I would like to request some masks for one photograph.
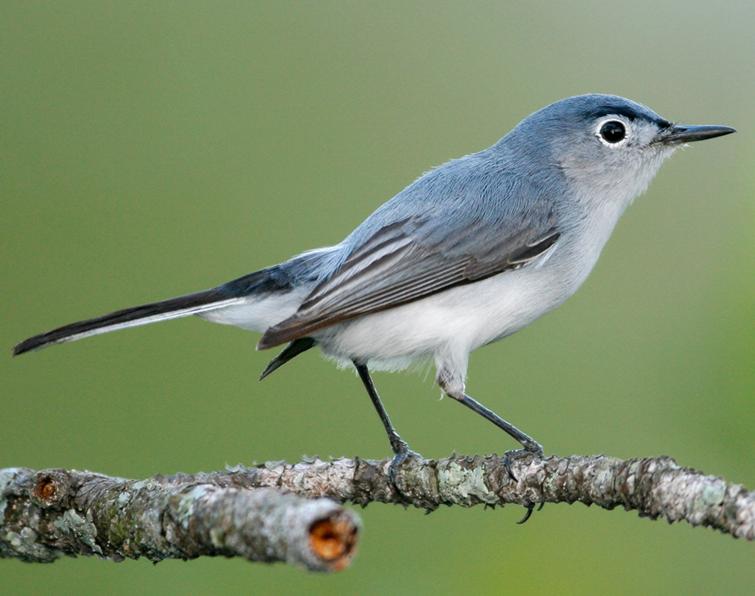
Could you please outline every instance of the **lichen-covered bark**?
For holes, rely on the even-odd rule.
[[[376,501],[414,506],[432,510],[441,505],[471,506],[478,504],[497,505],[516,504],[528,507],[541,503],[574,503],[595,504],[607,509],[618,507],[637,511],[642,517],[663,518],[670,522],[685,521],[694,526],[707,526],[738,538],[755,539],[755,494],[742,486],[680,466],[672,458],[664,457],[623,460],[607,456],[579,456],[539,458],[524,454],[511,460],[509,470],[500,456],[454,456],[438,460],[407,459],[397,476],[397,487],[392,485],[388,476],[389,460],[341,459],[326,461],[315,458],[293,464],[270,462],[252,467],[238,466],[222,472],[204,473],[193,476],[178,475],[173,478],[197,478],[217,485],[250,487],[277,486],[309,498],[328,497],[337,501],[364,504]]]
[[[61,555],[97,555],[114,559],[145,557],[157,561],[167,558],[192,558],[203,555],[242,556],[254,561],[285,561],[321,571],[346,567],[354,551],[359,520],[333,501],[365,504],[376,501],[434,509],[442,505],[468,506],[518,504],[527,507],[546,502],[596,504],[607,509],[621,506],[642,516],[711,527],[740,539],[755,540],[755,494],[738,485],[679,466],[668,457],[622,460],[605,456],[536,457],[525,454],[512,459],[508,468],[500,456],[454,456],[439,460],[407,459],[392,485],[388,473],[390,460],[339,459],[327,462],[313,457],[294,464],[270,462],[254,466],[238,466],[219,472],[161,476],[137,482],[80,471],[12,469],[0,470],[0,557],[14,557],[29,561],[51,561]]]
[[[283,561],[319,571],[338,570],[348,565],[354,552],[359,521],[355,515],[330,499],[307,499],[271,488],[226,487],[194,481],[171,481],[160,478],[136,481],[113,478],[87,472],[56,470],[35,471],[16,467],[0,471],[0,557],[13,557],[32,562],[50,562],[62,555],[95,555],[116,560],[144,557],[156,562],[168,558],[189,559],[204,555],[241,556],[253,561]]]

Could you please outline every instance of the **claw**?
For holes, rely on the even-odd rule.
[[[526,512],[522,519],[515,523],[519,525],[526,523],[530,518],[535,510],[535,505],[536,504],[532,503],[525,506]],[[542,510],[545,503],[541,502],[537,507],[538,512]]]
[[[519,525],[521,525],[527,522],[530,518],[534,510],[535,505],[534,504],[530,504],[526,506],[525,505],[526,511],[526,512],[522,519],[521,519],[517,522],[515,522]]]
[[[399,470],[401,466],[408,456],[408,449],[395,454],[390,464],[389,469],[389,478],[392,485],[397,488],[397,475]]]
[[[508,475],[513,482],[518,482],[518,478],[513,474],[512,465],[513,460],[521,456],[528,455],[533,455],[541,459],[544,455],[542,447],[538,444],[529,445],[524,448],[508,451],[504,453],[502,460],[503,465]]]
[[[511,458],[509,452],[505,452],[503,459],[503,464],[506,471],[510,479],[514,482],[518,482],[518,478],[514,475],[511,466]]]
[[[504,467],[510,479],[515,482],[518,482],[518,478],[514,474],[512,470],[512,464],[515,459],[522,455],[530,453],[524,449],[518,449],[514,450],[506,451],[503,456],[502,461]]]
[[[528,446],[524,448],[505,452],[502,459],[502,463],[508,475],[513,482],[518,482],[518,478],[513,474],[512,467],[513,460],[524,455],[534,455],[538,457],[543,457],[543,450],[539,445],[535,444],[534,446]],[[526,510],[525,514],[522,519],[516,523],[521,525],[527,522],[535,509],[535,504],[532,503],[525,506]],[[544,502],[540,502],[536,510],[539,511],[544,507]]]
[[[422,459],[422,456],[410,449],[406,443],[402,441],[402,444],[396,452],[389,466],[389,478],[391,483],[398,492],[401,493],[401,491],[397,484],[397,476],[400,468],[406,460],[411,457]]]

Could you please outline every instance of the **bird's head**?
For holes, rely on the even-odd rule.
[[[674,124],[642,104],[614,95],[590,94],[567,98],[547,106],[524,119],[514,131],[515,146],[526,149],[529,158],[543,159],[563,172],[571,187],[578,193],[600,200],[630,200],[644,191],[665,158],[686,143],[717,137],[736,132],[728,126],[708,125],[697,126]]]

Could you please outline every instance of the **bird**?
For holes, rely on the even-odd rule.
[[[616,95],[591,93],[562,99],[531,114],[493,145],[429,170],[374,211],[339,244],[304,252],[284,261],[204,291],[129,308],[71,324],[26,339],[13,348],[13,355],[112,331],[194,315],[207,320],[262,333],[258,350],[286,345],[261,373],[261,380],[306,350],[316,347],[337,364],[355,368],[384,426],[393,454],[391,473],[414,453],[394,427],[373,382],[371,370],[400,371],[418,362],[434,362],[435,380],[444,394],[475,412],[510,435],[521,447],[506,453],[524,452],[543,457],[542,444],[466,393],[466,376],[470,352],[519,331],[572,296],[590,273],[622,213],[648,186],[664,161],[684,144],[734,133],[729,126],[674,124],[644,105]]]

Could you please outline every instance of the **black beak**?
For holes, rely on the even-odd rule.
[[[727,126],[713,125],[686,125],[676,124],[660,132],[657,137],[656,142],[664,144],[677,144],[686,143],[708,139],[726,135],[736,132],[735,129]]]

